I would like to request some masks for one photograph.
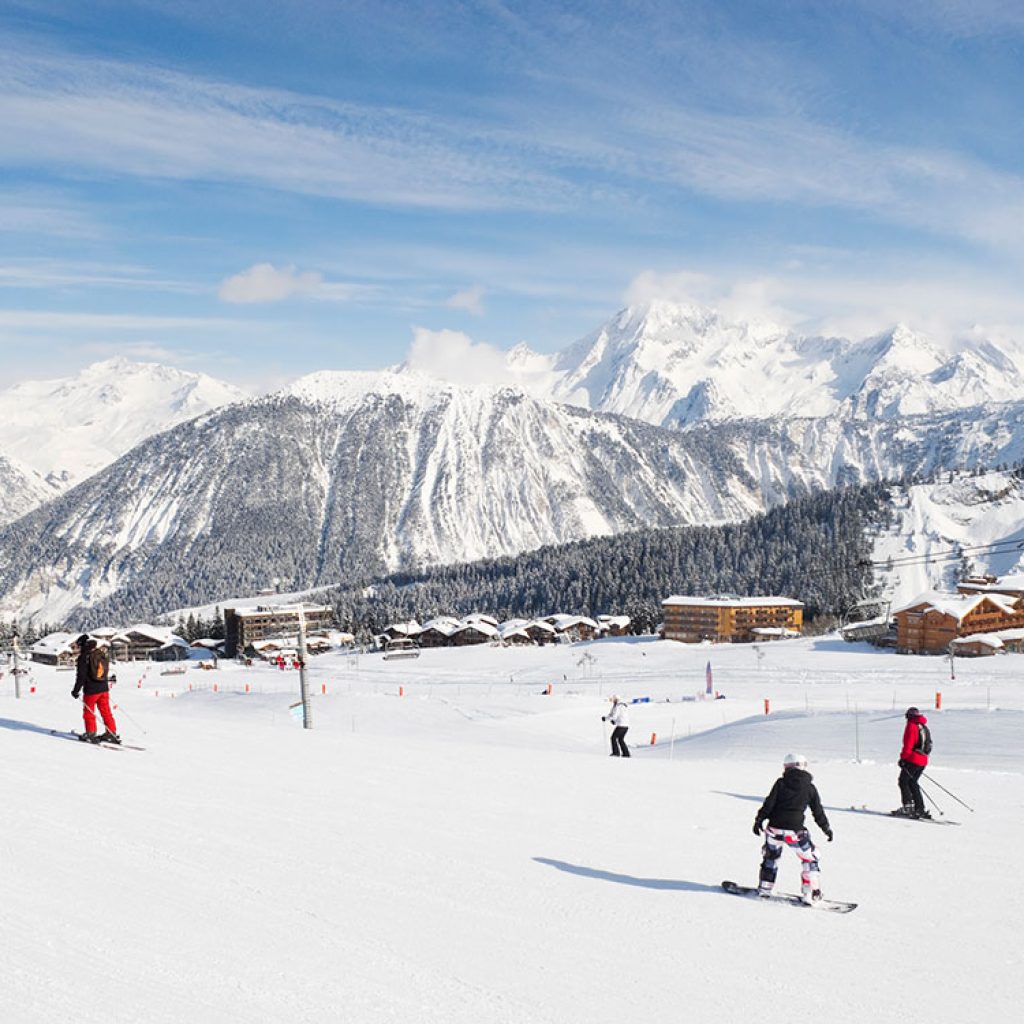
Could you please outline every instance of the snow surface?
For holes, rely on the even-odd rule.
[[[90,749],[47,732],[79,725],[70,672],[34,665],[15,701],[9,666],[0,682],[0,779],[5,795],[0,851],[4,892],[0,939],[5,950],[0,1019],[13,1022],[220,1021],[580,1024],[615,1020],[741,1022],[775,1015],[833,1022],[1007,1022],[1018,1019],[1024,976],[1018,931],[1024,892],[1014,873],[1024,832],[1024,661],[1012,655],[956,662],[954,681],[947,658],[903,657],[830,638],[728,648],[635,638],[547,648],[427,650],[415,661],[384,662],[379,655],[332,653],[310,662],[314,730],[306,732],[289,707],[298,699],[298,674],[259,666],[167,674],[159,665],[118,665],[114,695],[123,736],[146,751]],[[719,891],[720,880],[754,881],[760,853],[750,822],[790,748],[808,755],[837,837],[820,845],[825,894],[861,904],[848,916],[740,900]],[[854,813],[853,805],[885,811],[896,805],[896,762],[905,705],[932,707],[941,691],[942,711],[928,712],[936,745],[928,774],[975,809],[961,807],[934,784],[927,787],[958,829]],[[652,700],[631,707],[633,759],[609,759],[603,715],[610,693]],[[699,700],[709,659],[722,700]],[[797,886],[796,859],[782,860],[780,890]]]

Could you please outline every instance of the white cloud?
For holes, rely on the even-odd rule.
[[[324,287],[322,275],[314,272],[298,272],[293,266],[279,269],[268,263],[260,263],[224,280],[219,287],[218,294],[221,300],[234,304],[250,304],[282,301],[294,295],[317,295]]]
[[[465,333],[446,329],[438,331],[415,327],[413,341],[405,362],[407,368],[442,380],[464,385],[498,384],[506,381],[508,374],[508,366],[505,352],[487,343],[474,341]]]
[[[661,299],[705,305],[718,310],[725,318],[749,321],[770,321],[803,333],[863,338],[903,322],[948,345],[965,336],[1015,337],[1024,342],[1024,296],[1002,282],[985,277],[985,273],[967,274],[961,268],[921,264],[913,277],[881,266],[873,273],[841,268],[822,270],[810,268],[801,261],[783,260],[777,270],[750,273],[745,277],[716,276],[684,270],[675,273],[643,272],[628,287],[625,300],[632,303]]]
[[[446,301],[445,305],[449,308],[464,310],[476,316],[482,316],[485,312],[483,301],[484,290],[479,286],[474,286],[457,292]]]

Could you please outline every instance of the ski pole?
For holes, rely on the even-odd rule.
[[[144,735],[148,735],[147,731],[141,725],[122,705],[118,705],[116,709],[120,715],[123,713]]]
[[[932,805],[936,811],[940,816],[944,817],[944,813],[924,787],[919,784],[922,794]]]
[[[927,778],[929,782],[933,783],[972,813],[974,813],[974,809],[972,808],[932,777],[922,773],[922,777]]]

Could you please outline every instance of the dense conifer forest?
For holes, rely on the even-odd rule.
[[[630,615],[636,632],[650,632],[661,620],[661,601],[673,594],[788,595],[804,601],[806,619],[820,621],[841,615],[872,591],[871,531],[890,515],[887,487],[882,483],[805,496],[744,522],[729,526],[652,529],[544,548],[521,555],[444,567],[416,574],[398,574],[331,592],[338,622],[360,636],[380,631],[389,623],[414,618],[421,622],[442,614],[488,613],[501,620],[555,613]]]

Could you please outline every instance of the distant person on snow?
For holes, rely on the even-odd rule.
[[[606,716],[602,716],[602,721],[612,722],[613,728],[611,738],[611,756],[631,757],[630,752],[625,742],[625,736],[628,731],[628,712],[627,705],[616,696],[612,696],[610,700],[612,704],[612,709]]]
[[[898,765],[901,769],[898,781],[901,797],[902,806],[891,813],[895,816],[930,819],[931,815],[925,807],[919,780],[928,764],[932,745],[926,717],[915,707],[909,707],[905,713],[906,722]]]
[[[76,665],[76,681],[71,695],[77,700],[80,692],[84,692],[83,707],[84,732],[80,737],[81,741],[121,743],[109,702],[109,662],[104,652],[91,637],[83,635],[78,638],[79,653]],[[96,713],[98,707],[107,731],[98,737],[96,730],[97,726]]]
[[[784,760],[784,770],[755,816],[752,833],[760,836],[766,818],[759,879],[759,896],[770,897],[777,877],[778,862],[785,846],[794,850],[801,861],[801,898],[809,904],[821,899],[820,869],[815,848],[804,822],[804,815],[809,806],[816,823],[831,843],[833,834],[811,774],[807,772],[807,758],[799,754],[787,754]]]

